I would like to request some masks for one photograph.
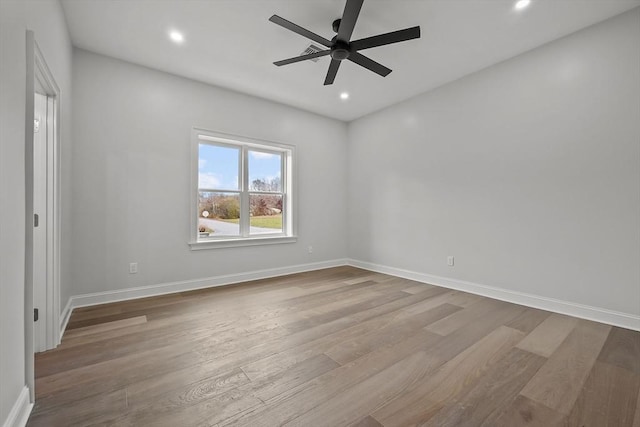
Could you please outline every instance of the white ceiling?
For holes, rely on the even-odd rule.
[[[311,42],[267,20],[274,13],[329,39],[334,36],[330,23],[342,14],[345,0],[62,0],[72,42],[78,47],[211,84],[273,100],[338,119],[349,121],[429,90],[640,5],[640,0],[531,0],[531,5],[523,11],[515,11],[514,0],[365,0],[352,40],[417,25],[421,26],[422,38],[368,50],[362,53],[394,70],[386,79],[348,61],[343,61],[333,86],[322,86],[330,58],[325,57],[316,62],[306,61],[277,68],[271,62],[299,55]],[[167,34],[171,28],[184,32],[185,42],[179,46],[170,41]],[[339,93],[349,91],[350,99],[341,102]]]

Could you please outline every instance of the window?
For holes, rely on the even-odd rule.
[[[198,129],[194,129],[192,139],[192,183],[194,196],[192,200],[192,236],[190,245],[193,249],[295,242],[292,186],[293,150],[292,146],[257,140]]]

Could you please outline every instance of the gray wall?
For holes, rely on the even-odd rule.
[[[349,129],[349,256],[357,260],[466,281],[633,314],[640,313],[640,12],[636,9],[402,103],[350,123]],[[455,255],[456,267],[447,267],[446,256]]]
[[[74,50],[74,145],[72,291],[74,295],[217,276],[346,258],[346,124],[279,104],[189,80],[81,50]],[[297,180],[298,243],[290,244],[194,251],[187,246],[190,236],[190,133],[193,126],[218,131],[296,145]],[[131,276],[128,272],[129,262],[139,262],[139,273]],[[306,252],[309,245],[314,247],[313,255]]]
[[[26,382],[25,373],[24,313],[25,209],[25,143],[26,29],[32,30],[61,91],[61,139],[62,161],[61,174],[63,199],[62,250],[63,259],[68,259],[69,241],[69,212],[70,202],[68,190],[71,179],[70,167],[71,77],[71,60],[72,50],[62,10],[58,2],[46,0],[37,2],[25,1],[1,0],[0,6],[0,240],[0,424],[4,422]],[[62,275],[63,294],[68,294],[69,270],[63,264]]]

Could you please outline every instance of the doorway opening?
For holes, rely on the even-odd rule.
[[[57,140],[55,132],[56,110],[55,112],[56,98],[48,93],[37,78],[34,96],[33,176],[33,294],[34,316],[34,351],[39,352],[54,348],[59,344],[59,331],[54,314],[59,311],[59,298],[55,279],[56,267],[55,263],[56,253],[55,239],[56,201],[56,182]]]

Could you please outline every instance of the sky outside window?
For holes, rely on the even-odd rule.
[[[240,149],[233,147],[215,146],[207,144],[200,144],[199,149],[199,188],[212,189],[235,190],[239,190],[239,161]]]

